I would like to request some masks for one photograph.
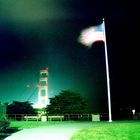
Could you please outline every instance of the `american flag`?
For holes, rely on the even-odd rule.
[[[101,41],[105,41],[104,33],[104,29],[103,24],[101,24],[99,25],[90,27],[85,29],[81,31],[80,37],[78,39],[79,42],[88,47],[91,47],[94,42]]]

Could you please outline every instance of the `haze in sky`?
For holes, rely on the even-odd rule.
[[[51,0],[29,0],[19,0],[21,1],[13,0],[1,0],[0,3],[0,101],[5,102],[11,102],[14,100],[23,101],[28,100],[35,103],[37,100],[37,91],[36,86],[39,80],[39,71],[48,67],[49,69],[49,97],[52,97],[57,94],[62,90],[71,90],[79,93],[89,99],[91,107],[94,112],[107,112],[107,101],[106,80],[105,67],[104,44],[103,42],[98,42],[93,44],[91,49],[87,49],[81,44],[77,40],[80,34],[81,30],[88,27],[97,25],[102,23],[102,18],[105,17],[106,27],[106,32],[109,58],[110,78],[112,104],[125,104],[136,108],[138,96],[136,91],[135,93],[136,86],[134,78],[137,76],[136,68],[138,64],[136,63],[137,57],[136,52],[138,41],[138,36],[135,35],[138,33],[139,22],[137,20],[138,14],[136,4],[122,1],[110,1],[106,2],[102,0],[98,1],[85,0],[66,0],[68,1],[61,0],[57,1]]]

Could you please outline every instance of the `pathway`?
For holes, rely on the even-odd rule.
[[[22,130],[13,134],[5,139],[3,140],[69,140],[70,138],[73,134],[75,132],[85,127],[87,127],[93,124],[91,123],[93,122],[73,122],[75,123],[71,122],[73,123],[62,123],[54,124],[47,126],[40,127],[27,129]]]

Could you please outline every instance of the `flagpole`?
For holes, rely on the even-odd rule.
[[[112,122],[112,118],[111,107],[111,102],[110,89],[110,84],[109,75],[109,71],[108,58],[107,47],[106,38],[105,25],[105,21],[103,17],[103,22],[104,32],[104,36],[105,50],[105,58],[106,62],[105,60],[106,64],[106,70],[107,82],[107,86],[108,100],[108,104],[109,118],[109,122]]]

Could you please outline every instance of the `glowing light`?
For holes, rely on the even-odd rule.
[[[41,103],[37,103],[33,105],[33,108],[36,108],[41,109],[46,107],[46,105],[42,105]]]
[[[31,86],[28,84],[25,86],[28,88]]]

